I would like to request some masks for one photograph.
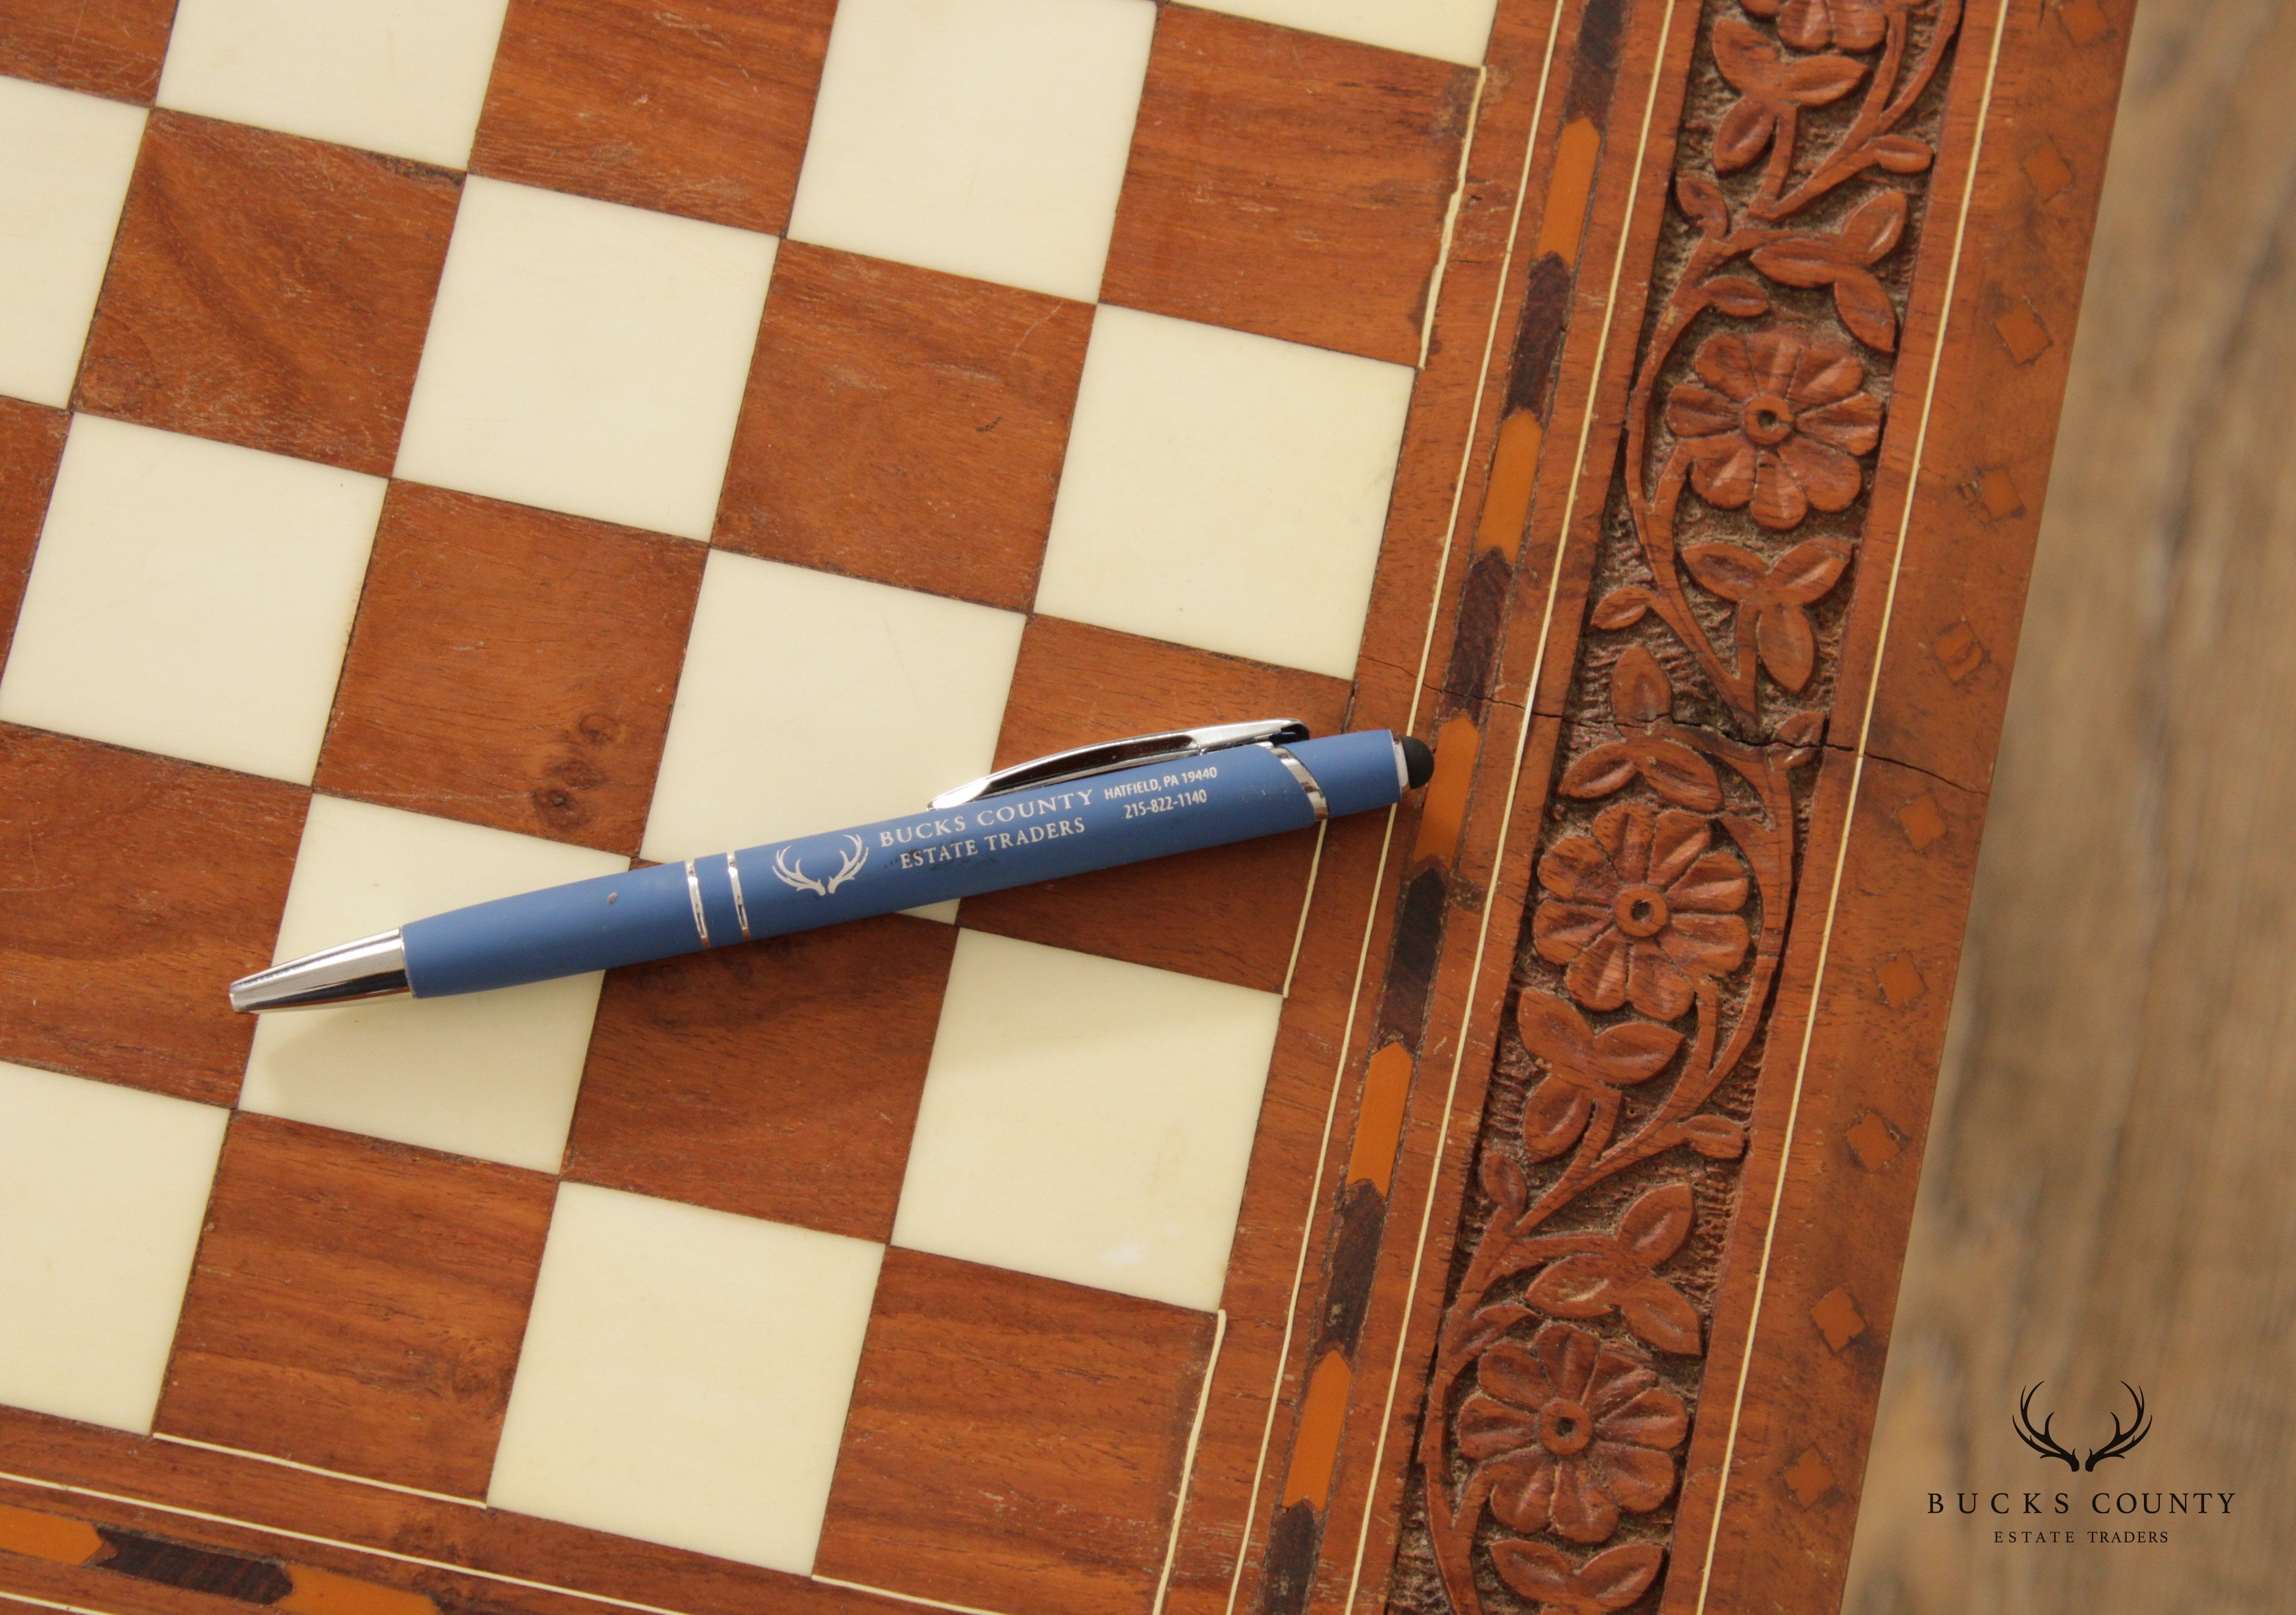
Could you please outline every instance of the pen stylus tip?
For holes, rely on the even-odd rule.
[[[1414,789],[1425,785],[1431,777],[1434,768],[1433,752],[1426,743],[1415,737],[1404,736],[1398,742],[1404,758],[1408,788]]]

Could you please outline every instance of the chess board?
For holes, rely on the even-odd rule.
[[[1416,1615],[1828,1608],[1840,1595],[2127,37],[2128,0],[4,0],[0,17],[0,1601],[115,1615],[955,1610],[973,1615]],[[905,811],[988,767],[1115,734],[1273,714],[1422,736],[1436,769],[1411,802],[1301,833],[634,970],[470,998],[244,1020],[224,1007],[230,978],[457,903]]]
[[[1181,1578],[1220,1587],[1264,1476],[1334,1124],[1397,822],[1391,816],[630,971],[452,1001],[389,1002],[250,1021],[226,1010],[226,982],[274,961],[491,896],[902,812],[988,768],[1097,737],[1262,716],[1410,730],[1440,594],[1463,392],[1425,388],[1492,4],[1155,6],[1144,0],[496,0],[11,2],[0,9],[0,1588],[37,1607],[318,1611],[845,1608],[898,1600],[999,1612],[1152,1610]],[[1179,1504],[1211,1448],[1225,1518],[1183,1553]]]

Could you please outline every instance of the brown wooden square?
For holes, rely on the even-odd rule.
[[[603,988],[564,1168],[569,1177],[878,1242],[890,1236],[955,939],[955,927],[908,916],[890,915],[609,973]]]
[[[225,993],[229,980],[268,965],[308,802],[304,788],[8,725],[0,726],[0,981],[7,984],[8,1012],[0,1016],[0,1057],[226,1105],[235,1100],[253,1029],[252,1018],[232,1012]]]
[[[0,398],[0,668],[4,666],[64,444],[69,421],[67,413],[19,400]]]
[[[116,99],[149,104],[155,94],[177,0],[11,0],[0,12],[0,72]]]
[[[1091,321],[1088,305],[792,242],[778,255],[718,519],[715,542],[743,553],[1023,611],[1034,597]]]
[[[511,0],[470,165],[472,172],[776,234],[786,228],[825,52],[834,0],[778,0],[769,6],[731,0],[685,0],[673,9],[639,0]]]
[[[960,912],[966,927],[1270,990],[1283,987],[1314,854],[1316,832],[1308,830],[968,898]],[[1299,717],[1321,736],[1344,727],[1351,687],[1342,681],[1052,618],[1036,618],[1025,629],[995,760],[999,767],[1093,741],[1160,729],[1273,717]]]
[[[551,1214],[554,1183],[546,1176],[244,1112],[233,1118],[156,1418],[156,1430],[431,1491],[484,1496]]]
[[[1145,1615],[1152,1603],[1214,1325],[1210,1316],[1180,1308],[894,1248],[882,1271],[816,1560],[817,1571],[915,1595],[1022,1615]]]
[[[280,134],[161,111],[151,115],[78,385],[79,408],[381,475],[391,469],[458,201],[458,178],[426,166]]]
[[[316,781],[321,789],[419,811],[634,855],[642,836],[707,551],[695,543],[418,485],[394,482],[386,501]]]
[[[1177,4],[1161,8],[1101,296],[1111,303],[1411,365],[1419,359],[1422,324],[1472,101],[1474,73],[1466,68]]]

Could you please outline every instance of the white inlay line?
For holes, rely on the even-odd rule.
[[[483,1510],[489,1506],[482,1500],[426,1489],[307,1463],[255,1451],[177,1436],[154,1431],[152,1439],[250,1460],[358,1485]]]
[[[1246,1508],[1239,1523],[1238,1544],[1225,1609],[1234,1615],[1267,1472],[1275,1425],[1293,1342],[1307,1263],[1316,1225],[1338,1105],[1352,1050],[1352,1034],[1368,970],[1369,953],[1381,910],[1385,871],[1391,856],[1398,808],[1388,811],[1344,1021],[1292,1280]],[[1544,104],[1551,78],[1557,29],[1551,16],[1534,106],[1474,392],[1433,586],[1405,732],[1414,730],[1433,641],[1439,621],[1448,563],[1470,471],[1510,275],[1526,203],[1529,176],[1538,145]],[[1464,195],[1466,153],[1463,152],[1460,186],[1446,231],[1455,223],[1456,200]],[[1428,332],[1431,335],[1435,300],[1431,291]],[[1469,143],[1477,131],[1471,122]]]
[[[599,1604],[640,1611],[646,1615],[689,1615],[689,1612],[533,1579],[210,1512],[192,1509],[151,1498],[112,1492],[2,1471],[0,1480],[71,1496],[79,1496],[144,1508],[176,1517],[239,1529],[495,1582],[561,1595]]]

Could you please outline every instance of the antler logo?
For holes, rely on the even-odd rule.
[[[2084,1462],[2054,1440],[2051,1433],[2054,1414],[2048,1414],[2037,1430],[2030,1416],[2030,1404],[2045,1381],[2027,1389],[2021,1397],[2018,1413],[2013,1422],[2020,1439],[2043,1458],[2062,1461],[2074,1472],[2092,1472],[2105,1459],[2124,1456],[2149,1433],[2150,1423],[2143,1391],[2122,1381],[2134,1402],[2135,1413],[2131,1425],[2124,1431],[2117,1414],[2113,1415],[2114,1434],[2106,1445],[2090,1449]]]
[[[824,881],[806,876],[801,859],[793,863],[789,860],[789,848],[785,847],[775,854],[773,868],[779,879],[793,889],[810,891],[825,898],[856,876],[865,865],[867,854],[863,840],[856,834],[842,838],[851,843],[851,852],[841,854],[842,866]]]

